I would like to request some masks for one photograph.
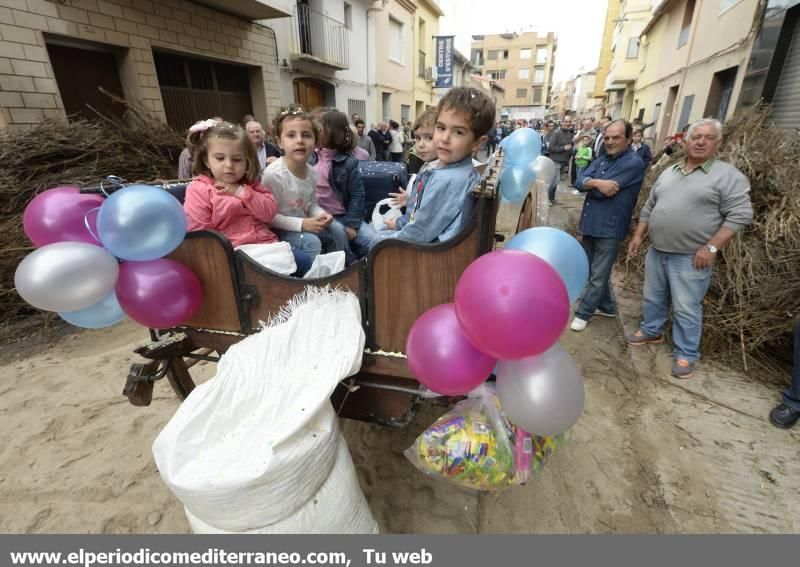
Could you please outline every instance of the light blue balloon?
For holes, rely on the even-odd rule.
[[[111,326],[124,320],[126,316],[121,307],[117,299],[116,293],[113,291],[97,303],[81,310],[66,312],[60,312],[59,316],[69,323],[78,327],[93,329],[97,329]]]
[[[541,153],[542,145],[541,135],[531,128],[519,128],[513,132],[506,140],[504,147],[506,161],[513,165],[529,166]]]
[[[573,236],[561,230],[550,227],[535,227],[522,231],[516,235],[505,245],[504,249],[521,250],[531,253],[543,259],[557,271],[565,285],[571,303],[577,299],[587,282],[589,274],[589,264],[587,256],[583,247]]]
[[[502,197],[513,203],[518,203],[523,201],[529,192],[529,186],[534,182],[535,174],[528,168],[513,165],[504,169],[501,173],[499,179],[499,187]]]
[[[129,186],[115,192],[105,200],[99,211],[97,219],[98,236],[104,247],[112,254],[120,259],[132,261],[144,261],[158,259],[170,253],[183,241],[187,228],[187,221],[185,213],[179,201],[169,193],[156,187],[138,184]]]

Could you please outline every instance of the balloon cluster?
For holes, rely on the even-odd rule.
[[[202,294],[199,278],[184,265],[163,257],[178,247],[186,234],[187,220],[180,202],[167,192],[152,186],[136,184],[118,190],[106,198],[95,194],[82,194],[77,187],[57,187],[40,193],[27,206],[23,216],[23,229],[37,249],[22,260],[15,273],[15,289],[25,301],[37,308],[56,312],[69,323],[83,328],[103,328],[120,322],[127,316],[140,324],[153,328],[168,328],[184,323],[200,306]]]
[[[531,128],[518,128],[500,142],[505,152],[505,157],[499,179],[499,186],[501,195],[505,200],[515,203],[522,202],[527,195],[531,184],[535,181],[540,181],[548,184],[555,178],[556,168],[554,162],[549,158],[541,155],[542,145],[542,139],[540,134]]]
[[[584,398],[583,383],[579,370],[570,356],[557,342],[566,325],[571,304],[579,295],[588,278],[589,268],[587,257],[579,242],[565,232],[550,227],[537,227],[520,232],[501,250],[483,255],[470,264],[457,282],[454,303],[439,305],[423,313],[412,326],[407,340],[406,351],[409,367],[413,375],[430,390],[445,395],[461,395],[473,390],[486,380],[493,370],[497,377],[497,394],[503,409],[513,423],[536,435],[558,435],[573,426],[582,412]]]

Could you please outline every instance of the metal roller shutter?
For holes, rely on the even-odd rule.
[[[794,22],[794,29],[791,42],[784,63],[772,103],[772,116],[774,121],[779,127],[788,129],[800,128],[800,19]]]

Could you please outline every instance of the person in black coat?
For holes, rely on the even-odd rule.
[[[633,132],[631,148],[633,152],[637,154],[644,163],[646,168],[649,167],[653,157],[650,147],[642,141],[643,135],[642,130],[634,130]]]
[[[379,161],[386,161],[384,153],[384,138],[382,133],[379,129],[380,125],[377,126],[373,123],[367,135],[372,139],[375,149],[376,155],[375,159]]]

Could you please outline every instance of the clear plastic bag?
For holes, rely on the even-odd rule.
[[[405,452],[406,457],[422,472],[430,476],[444,479],[464,487],[482,490],[494,490],[509,486],[525,484],[543,467],[550,455],[565,442],[568,435],[564,434],[554,437],[533,436],[510,423],[502,410],[494,389],[488,384],[478,389],[467,400],[461,401],[423,432]]]
[[[399,207],[392,205],[392,198],[385,198],[377,203],[373,211],[372,218],[372,226],[376,232],[387,229],[386,221],[395,220],[403,215]],[[380,212],[384,208],[388,208],[384,213]]]

